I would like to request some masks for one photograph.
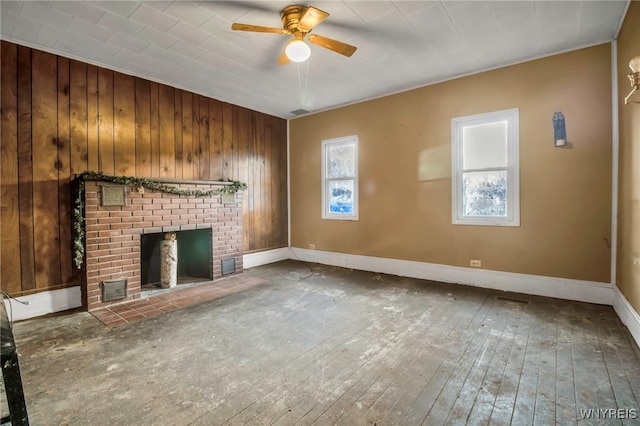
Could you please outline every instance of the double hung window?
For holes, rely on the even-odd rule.
[[[350,136],[322,141],[322,218],[329,219],[358,220],[358,136]]]
[[[520,226],[519,207],[519,109],[511,109],[502,111],[456,118],[452,120],[452,220],[453,224],[504,226]]]

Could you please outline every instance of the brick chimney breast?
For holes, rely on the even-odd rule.
[[[199,197],[174,194],[148,189],[140,190],[135,187],[125,188],[126,202],[115,205],[111,202],[104,203],[102,186],[114,184],[86,178],[85,183],[85,281],[83,287],[83,305],[89,311],[103,307],[140,298],[141,290],[141,234],[163,233],[211,228],[212,250],[210,262],[212,281],[205,285],[215,285],[215,281],[222,276],[222,260],[235,259],[236,273],[242,273],[243,236],[242,211],[242,193],[236,193],[231,203],[228,196],[223,204],[221,196]],[[113,303],[102,301],[103,282],[127,278],[127,296],[123,299]],[[224,182],[163,180],[161,182],[187,189],[209,190],[223,188]]]

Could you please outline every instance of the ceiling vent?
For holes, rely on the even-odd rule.
[[[290,113],[296,116],[306,114],[310,113],[308,112],[310,111],[303,109],[298,109],[296,110],[290,111]]]

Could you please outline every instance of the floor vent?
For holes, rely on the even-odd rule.
[[[228,259],[224,259],[221,261],[222,267],[222,275],[226,275],[228,274],[235,273],[236,271],[236,259],[234,258],[230,258]]]
[[[102,292],[102,302],[107,302],[119,300],[127,298],[127,279],[121,279],[115,280],[103,281]]]
[[[529,304],[529,301],[525,300],[517,299],[508,297],[498,296],[495,298],[498,300],[513,302],[523,304]]]

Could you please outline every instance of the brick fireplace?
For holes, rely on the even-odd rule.
[[[226,273],[242,273],[243,242],[241,193],[227,196],[198,197],[174,194],[128,186],[116,185],[106,182],[85,178],[85,278],[82,294],[84,307],[89,311],[115,304],[140,298],[141,292],[141,235],[178,232],[200,229],[211,229],[211,252],[208,263],[211,279],[204,285],[215,285],[215,280],[223,276],[223,262]],[[158,180],[163,183],[186,189],[208,190],[221,188],[226,182]],[[126,279],[126,293],[116,301],[107,302],[102,299],[105,283],[119,282]],[[230,272],[228,266],[234,263],[236,267]],[[119,194],[114,203],[112,193]]]

